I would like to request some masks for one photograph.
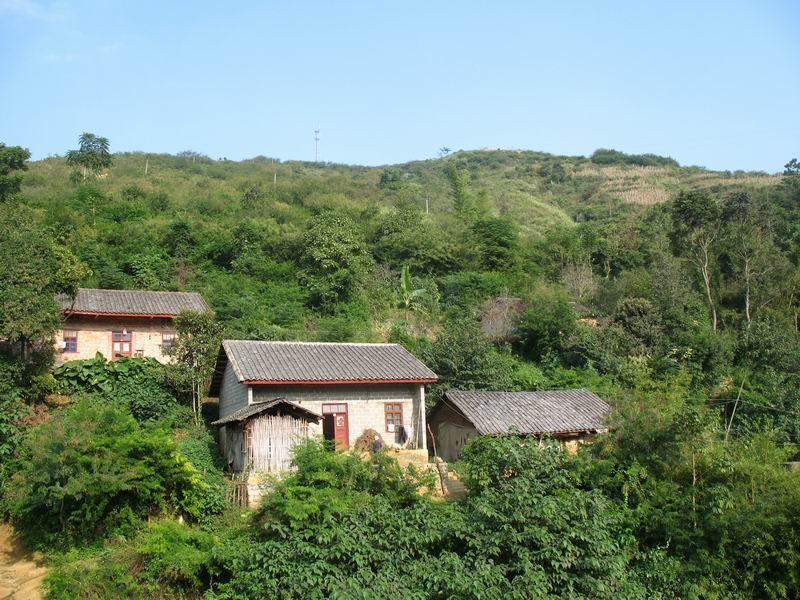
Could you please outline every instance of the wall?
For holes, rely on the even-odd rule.
[[[367,429],[377,430],[389,446],[400,446],[399,436],[386,432],[384,404],[389,402],[402,404],[403,424],[410,440],[409,445],[426,448],[424,401],[424,386],[419,384],[371,384],[363,385],[254,385],[252,402],[256,403],[283,397],[321,415],[323,403],[346,403],[348,407],[348,430],[349,445],[352,447],[358,437]],[[309,434],[314,435],[322,435],[322,423],[309,425]]]
[[[219,393],[219,419],[224,418],[236,411],[240,409],[248,406],[248,386],[243,384],[239,383],[234,370],[230,362],[228,362],[225,369]]]
[[[429,425],[434,437],[431,444],[437,455],[447,462],[452,462],[458,459],[463,448],[468,440],[479,435],[473,424],[459,413],[446,405],[440,405],[430,417]]]
[[[162,333],[174,333],[175,329],[171,319],[149,318],[126,318],[92,317],[72,315],[67,317],[61,330],[56,331],[57,364],[72,360],[92,359],[98,351],[107,358],[112,357],[112,330],[126,329],[132,333],[132,354],[155,358],[164,363],[170,359],[162,353]],[[78,331],[77,353],[64,353],[60,347],[64,330]]]

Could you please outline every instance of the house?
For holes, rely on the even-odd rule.
[[[110,360],[119,356],[151,357],[166,362],[166,354],[175,337],[174,319],[183,309],[204,312],[210,310],[203,297],[196,293],[131,290],[82,289],[73,297],[62,295],[58,297],[64,319],[62,328],[57,334],[58,362],[93,358],[99,352]]]
[[[594,394],[584,389],[523,392],[483,391],[448,391],[430,413],[428,420],[437,454],[446,461],[456,461],[468,439],[482,435],[500,435],[513,434],[542,436],[549,435],[573,445],[586,439],[589,435],[607,430],[605,423],[610,411],[609,405]]]
[[[318,435],[334,441],[339,448],[350,448],[367,429],[376,430],[388,446],[426,449],[425,384],[436,382],[437,376],[399,344],[288,342],[226,340],[222,343],[209,395],[219,397],[220,446],[229,466],[234,470],[251,469],[273,470],[286,465],[284,461],[271,458],[271,452],[286,457],[293,438]],[[273,419],[271,426],[253,423]],[[259,438],[253,433],[257,427]]]

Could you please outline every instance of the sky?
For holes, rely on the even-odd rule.
[[[288,160],[314,160],[314,128],[319,127],[319,160],[343,163],[381,165],[435,157],[441,147],[526,149],[585,156],[602,146],[632,153],[652,152],[712,169],[781,171],[785,162],[800,155],[800,2],[794,0],[662,2],[496,1],[313,2],[91,1],[0,0],[0,142],[28,147],[36,159],[68,151],[84,130],[109,138],[112,151],[178,152],[186,149],[235,160],[261,155]]]

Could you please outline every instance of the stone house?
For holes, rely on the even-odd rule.
[[[590,391],[583,389],[522,392],[449,390],[432,410],[427,419],[432,433],[431,445],[435,446],[436,453],[444,460],[450,462],[458,459],[464,446],[469,439],[482,435],[520,435],[551,436],[562,441],[569,448],[574,449],[593,434],[606,431],[606,420],[610,412],[610,406]]]
[[[56,334],[57,360],[59,364],[67,361],[94,358],[97,352],[110,359],[120,356],[151,357],[163,362],[167,360],[167,351],[175,337],[174,319],[183,309],[204,312],[210,310],[201,295],[196,293],[130,290],[85,289],[81,288],[74,298],[62,295],[58,297],[64,319],[62,327]]]
[[[388,446],[426,450],[425,384],[436,382],[437,376],[399,344],[382,344],[249,341],[226,340],[222,343],[209,395],[219,397],[220,446],[231,470],[278,470],[296,437],[320,435],[334,441],[339,448],[350,448],[367,429],[376,430]]]

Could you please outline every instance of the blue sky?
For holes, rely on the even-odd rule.
[[[286,159],[314,159],[313,128],[319,123],[321,160],[377,165],[433,157],[442,145],[456,150],[489,147],[532,149],[561,154],[588,154],[598,147],[671,155],[682,163],[716,168],[779,171],[790,158],[800,155],[800,1],[652,2],[221,2],[163,2],[0,0],[0,142],[29,147],[37,159],[75,147],[84,130],[109,137],[113,151],[175,152],[190,149],[231,160],[263,155]]]

